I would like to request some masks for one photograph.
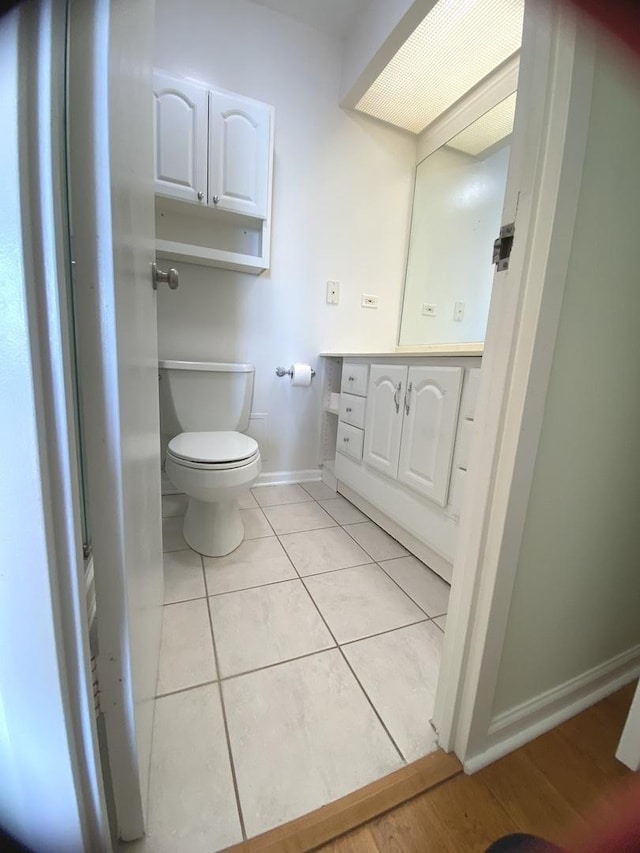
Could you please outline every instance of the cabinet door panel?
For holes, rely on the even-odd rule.
[[[268,194],[271,153],[270,147],[271,129],[271,107],[237,96],[210,91],[210,110],[211,128],[209,146],[209,203],[218,208],[265,219],[267,215]]]
[[[207,189],[208,92],[204,87],[156,73],[154,79],[155,192],[159,194],[206,205]]]
[[[398,473],[398,479],[414,490],[443,506],[447,503],[452,456],[455,438],[463,372],[461,368],[417,366],[409,368],[406,403]]]
[[[403,403],[403,395],[406,384],[407,367],[400,365],[372,365],[367,397],[364,457],[365,464],[393,478],[397,477],[400,441],[402,432]]]

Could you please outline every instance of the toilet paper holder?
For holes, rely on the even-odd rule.
[[[277,367],[275,372],[278,377],[282,377],[286,375],[293,377],[294,370],[292,365],[288,370],[283,367]],[[315,377],[316,372],[312,367],[311,372],[311,378]]]

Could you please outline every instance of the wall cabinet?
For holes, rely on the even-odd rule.
[[[208,90],[199,84],[176,79],[157,72],[154,79],[154,121],[155,151],[154,172],[156,193],[180,200],[205,205],[207,198],[208,114]]]
[[[248,272],[260,273],[269,267],[271,193],[274,127],[274,112],[272,106],[232,93],[219,91],[198,83],[182,80],[156,70],[154,81],[155,177],[157,256]]]

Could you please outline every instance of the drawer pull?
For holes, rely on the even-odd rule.
[[[349,382],[353,382],[355,379],[355,377],[353,376],[349,376],[348,379]]]
[[[349,441],[349,437],[343,437],[343,442],[348,443]]]
[[[346,407],[346,412],[348,413],[352,412],[352,408],[350,407]]]

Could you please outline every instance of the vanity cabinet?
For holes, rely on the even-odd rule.
[[[479,358],[390,358],[385,362],[361,359],[342,362],[342,375],[336,373],[340,362],[327,358],[325,371],[330,378],[330,391],[341,388],[335,438],[335,464],[331,457],[331,429],[325,424],[323,476],[327,465],[327,482],[446,580],[451,579],[460,512],[468,467],[480,362]]]
[[[456,430],[463,371],[458,367],[446,367],[387,365],[372,365],[367,406],[364,458],[365,464],[405,484],[418,493],[443,506],[447,503],[452,456]]]
[[[202,84],[184,80],[156,71],[154,77],[155,185],[156,199],[156,248],[158,257],[258,274],[269,268],[271,194],[274,127],[274,111],[271,106],[230,92],[222,92]]]

